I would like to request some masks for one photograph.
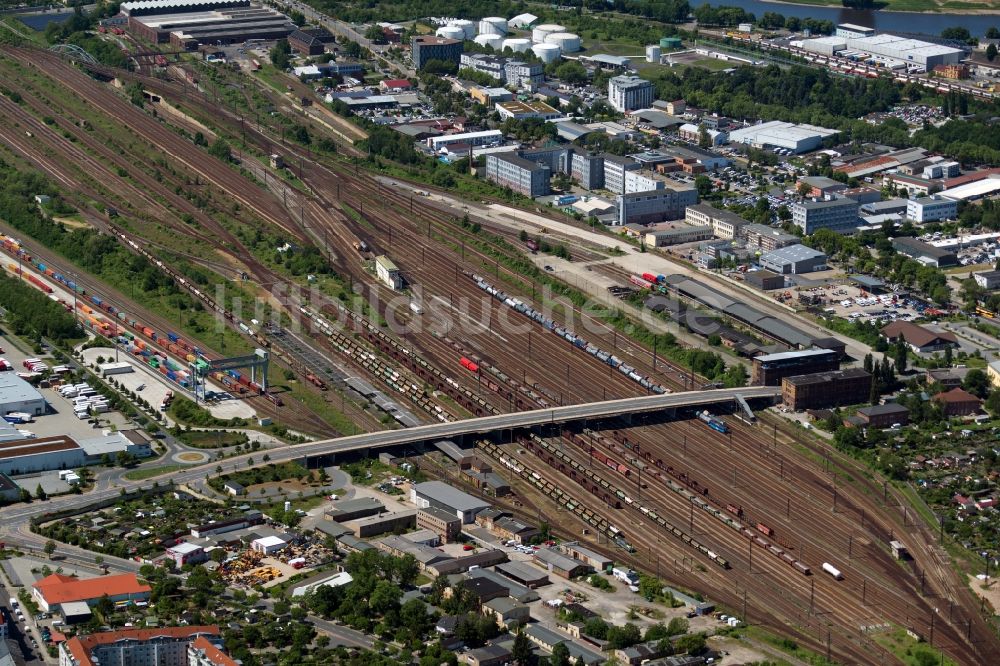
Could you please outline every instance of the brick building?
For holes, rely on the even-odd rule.
[[[822,349],[812,349],[803,351],[794,351],[763,355],[754,357],[751,383],[756,385],[773,386],[779,386],[783,378],[798,375],[835,370],[839,370],[839,357],[835,351]]]
[[[443,542],[448,543],[456,540],[461,533],[462,521],[453,513],[433,506],[429,506],[418,510],[416,522],[418,528],[427,529],[437,533]]]
[[[871,374],[861,369],[846,369],[784,377],[781,382],[783,402],[796,411],[854,404],[869,401],[872,379]]]
[[[889,403],[890,404],[877,405],[862,408],[857,411],[856,415],[862,426],[874,428],[887,428],[896,424],[905,425],[909,423],[909,413],[907,408],[899,404]]]
[[[979,413],[982,402],[979,398],[961,388],[955,388],[951,390],[937,395],[933,399],[943,407],[945,415],[949,417],[954,416],[964,416]]]

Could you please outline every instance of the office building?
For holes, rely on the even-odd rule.
[[[953,266],[958,264],[958,258],[954,251],[936,247],[912,237],[901,236],[892,238],[892,245],[895,250],[927,265],[939,267]]]
[[[685,208],[696,203],[698,199],[697,189],[693,187],[672,182],[664,188],[650,191],[621,194],[616,197],[616,224],[620,226],[628,224],[645,224],[683,217]]]
[[[504,58],[480,53],[462,53],[459,62],[460,69],[469,69],[481,73],[486,74],[497,81],[502,82],[506,82],[506,74],[505,67],[508,61]]]
[[[867,402],[870,397],[872,378],[871,374],[862,369],[849,369],[806,374],[784,377],[781,382],[783,403],[794,410],[799,411],[810,409],[826,408]]]
[[[835,350],[817,349],[785,352],[757,356],[753,360],[751,384],[767,386],[779,386],[782,379],[790,376],[830,371],[839,369],[839,355]]]
[[[633,158],[608,154],[603,154],[604,167],[605,189],[617,194],[625,194],[625,176],[626,172],[637,170],[641,168],[641,163]]]
[[[59,666],[191,666],[187,650],[200,637],[216,641],[220,634],[218,625],[200,626],[168,627],[143,629],[133,628],[75,636],[59,644]],[[220,666],[229,666],[224,663],[215,662]]]
[[[600,154],[590,153],[575,153],[572,158],[572,165],[571,176],[580,186],[588,190],[602,189],[605,185],[604,158]]]
[[[652,104],[654,97],[654,89],[652,83],[648,81],[635,76],[622,75],[611,78],[609,82],[608,97],[611,106],[618,111],[624,113],[635,110],[649,108]]]
[[[434,60],[452,62],[458,65],[463,51],[463,42],[459,40],[439,37],[430,35],[420,35],[411,38],[411,58],[415,69],[422,70],[429,61]]]
[[[906,218],[919,223],[923,223],[956,218],[958,213],[958,201],[936,195],[931,196],[908,200],[906,210]]]
[[[486,159],[486,176],[487,180],[502,187],[506,187],[517,193],[533,198],[550,194],[551,169],[548,165],[526,159],[517,154],[505,154],[487,154]]]
[[[411,489],[411,501],[419,508],[434,506],[451,512],[462,519],[463,524],[469,524],[474,522],[476,513],[489,507],[489,503],[458,490],[451,486],[439,481],[430,481],[414,485]]]
[[[844,198],[828,200],[809,200],[795,203],[791,206],[792,222],[802,230],[804,234],[809,235],[820,229],[828,229],[840,233],[849,233],[855,231],[859,225],[860,221],[858,213],[859,205],[856,200]]]
[[[875,36],[876,32],[874,28],[867,27],[848,23],[837,24],[835,31],[835,37],[840,38],[862,38]]]
[[[538,62],[528,63],[520,61],[507,61],[505,65],[505,77],[507,84],[519,89],[536,90],[544,81],[544,65]]]
[[[707,204],[698,204],[686,207],[685,220],[690,225],[711,225],[713,235],[719,238],[728,239],[736,238],[740,229],[749,222],[732,212],[716,208]]]
[[[825,270],[827,257],[823,252],[800,244],[795,244],[769,252],[760,257],[759,262],[762,267],[781,275],[807,273],[820,270]]]
[[[776,249],[800,243],[801,239],[797,235],[784,233],[779,229],[760,224],[753,223],[742,226],[737,232],[737,237],[743,241],[747,249],[770,252]]]

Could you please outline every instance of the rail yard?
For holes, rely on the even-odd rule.
[[[93,204],[80,212],[85,221],[161,269],[250,348],[262,347],[302,378],[309,393],[329,399],[326,370],[291,352],[283,327],[300,331],[312,349],[378,385],[415,415],[406,425],[699,388],[706,381],[615,330],[566,299],[543,292],[531,277],[505,266],[497,257],[518,258],[517,237],[500,229],[487,241],[466,230],[449,210],[382,182],[357,166],[358,150],[340,143],[340,154],[323,158],[288,140],[265,118],[251,119],[227,108],[187,79],[167,79],[94,67],[87,73],[50,52],[6,47],[0,53],[0,72],[21,101],[0,94],[0,132],[5,157],[32,165],[58,186]],[[522,501],[514,512],[549,515],[554,529],[569,537],[594,529],[601,546],[641,568],[741,611],[746,622],[770,628],[845,663],[888,663],[895,659],[868,635],[886,623],[910,629],[961,663],[987,663],[1000,645],[968,589],[949,568],[925,526],[909,515],[896,494],[861,470],[768,414],[757,418],[736,406],[731,412],[688,412],[509,433],[477,442],[479,451],[507,470]],[[192,363],[224,357],[223,351],[185,335],[167,313],[152,312],[92,277],[74,272],[66,259],[9,229],[3,239],[4,272],[18,274],[47,295],[57,289],[77,295],[76,310],[95,333],[119,339],[125,350],[168,369],[179,391],[191,388],[182,372]],[[103,80],[113,77],[141,89],[246,142],[240,155],[252,180],[189,141],[191,122],[141,109]],[[250,231],[320,251],[347,290],[347,300],[294,284],[277,263],[264,258]],[[214,378],[263,414],[317,438],[340,434],[300,401],[236,375]],[[275,316],[262,323],[235,311],[232,294],[210,293],[176,265],[183,261],[234,278],[234,292],[260,300]],[[403,298],[373,278],[371,259],[390,255],[412,292]],[[277,152],[291,165],[295,186],[256,162]],[[364,431],[379,427],[370,414],[355,406],[344,411]],[[888,543],[904,539],[913,557],[906,563],[892,559]],[[266,90],[276,109],[288,110],[289,99]],[[367,306],[349,303],[355,293]],[[31,75],[17,81],[19,67]]]

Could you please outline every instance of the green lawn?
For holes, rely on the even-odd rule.
[[[186,465],[175,465],[177,464],[148,468],[142,468],[133,470],[125,474],[124,478],[134,481],[139,481],[175,472],[186,468]]]
[[[955,666],[956,662],[946,657],[937,649],[915,639],[908,635],[904,629],[900,628],[891,633],[874,634],[874,640],[879,644],[891,652],[904,664],[908,666],[916,666],[929,663],[944,666]]]

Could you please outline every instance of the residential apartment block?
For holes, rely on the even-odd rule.
[[[611,106],[621,113],[651,107],[654,97],[654,91],[652,83],[639,77],[622,75],[614,77],[609,81],[608,97]]]

